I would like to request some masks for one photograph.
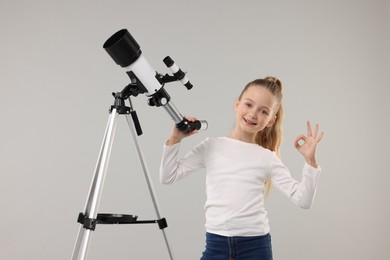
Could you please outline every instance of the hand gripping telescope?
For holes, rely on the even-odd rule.
[[[114,34],[104,43],[103,47],[117,64],[126,69],[126,72],[130,78],[131,82],[125,89],[131,95],[136,96],[139,94],[144,94],[149,97],[148,104],[151,106],[163,106],[175,123],[178,129],[185,132],[202,129],[207,129],[208,126],[207,121],[199,120],[192,122],[183,117],[171,101],[169,95],[164,88],[165,83],[180,81],[189,91],[193,86],[183,72],[168,55],[163,61],[172,72],[173,76],[167,74],[163,76],[155,71],[143,55],[139,45],[132,36],[126,29],[122,29]]]

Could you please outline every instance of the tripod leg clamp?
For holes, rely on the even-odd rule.
[[[83,225],[84,228],[87,229],[94,231],[96,227],[97,221],[96,219],[87,218],[81,211],[78,216],[78,218],[77,222]]]
[[[157,220],[158,225],[161,230],[166,228],[167,226],[168,228],[167,222],[165,218],[161,218],[163,219]]]

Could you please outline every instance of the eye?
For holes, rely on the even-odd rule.
[[[245,105],[245,106],[249,108],[253,107],[252,106],[252,104],[247,102],[243,104]]]
[[[269,114],[269,112],[268,111],[264,109],[260,109],[259,112],[264,115],[268,116]]]

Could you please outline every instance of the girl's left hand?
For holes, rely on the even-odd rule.
[[[295,140],[294,145],[297,150],[303,155],[307,163],[312,166],[316,168],[318,167],[315,156],[316,148],[317,144],[319,143],[322,138],[325,132],[321,132],[318,136],[319,125],[317,123],[314,131],[314,135],[312,132],[310,121],[307,121],[307,136],[303,135],[299,135]]]

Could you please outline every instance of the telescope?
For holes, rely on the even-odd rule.
[[[162,60],[174,75],[167,74],[163,76],[154,70],[142,53],[140,46],[126,28],[115,33],[104,43],[103,47],[116,63],[126,70],[126,72],[130,78],[131,82],[125,89],[126,94],[136,96],[139,94],[144,94],[149,98],[148,103],[150,106],[163,107],[169,114],[179,130],[185,132],[189,132],[195,130],[205,130],[208,126],[207,121],[203,120],[197,120],[192,122],[184,118],[172,102],[170,96],[164,88],[165,83],[179,81],[189,90],[193,87],[186,75],[175,63],[168,55]]]
[[[168,55],[163,61],[174,75],[167,74],[163,76],[155,71],[143,55],[139,45],[126,29],[122,29],[114,34],[104,43],[103,47],[116,63],[125,69],[130,79],[130,83],[120,92],[113,93],[115,100],[110,110],[110,114],[98,159],[96,164],[95,173],[92,181],[84,212],[80,212],[78,216],[77,222],[81,224],[73,253],[72,260],[84,260],[86,256],[91,231],[94,231],[97,224],[140,224],[157,223],[162,232],[168,251],[171,260],[173,260],[173,254],[164,230],[167,226],[167,220],[161,217],[154,190],[148,170],[139,144],[136,135],[141,135],[142,131],[136,113],[133,108],[130,96],[136,96],[139,94],[145,94],[148,98],[149,106],[164,107],[174,121],[179,131],[188,132],[201,129],[207,129],[207,122],[203,120],[190,121],[183,117],[171,101],[170,97],[164,88],[165,83],[176,81],[180,81],[187,89],[191,89],[193,86],[184,73]],[[157,219],[153,220],[138,220],[138,216],[125,214],[98,213],[98,208],[100,201],[104,181],[106,174],[115,133],[116,123],[116,119],[118,115],[124,115],[127,120],[138,156],[152,200],[156,214]],[[130,103],[129,107],[124,104],[127,98]],[[131,125],[131,118],[133,122]]]

